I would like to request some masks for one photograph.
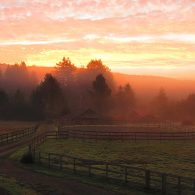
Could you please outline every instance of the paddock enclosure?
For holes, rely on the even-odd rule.
[[[36,162],[43,166],[46,166],[50,168],[62,170],[91,177],[105,178],[109,181],[113,180],[124,183],[132,187],[152,190],[166,194],[193,194],[195,190],[195,144],[194,140],[195,136],[194,127],[187,127],[178,125],[170,126],[156,124],[138,125],[77,125],[60,127],[53,131],[49,131],[45,134],[34,140],[33,146]]]
[[[50,132],[52,133],[48,134],[52,139],[52,136],[75,138],[83,139],[102,140],[131,140],[135,141],[148,140],[156,140],[160,141],[167,140],[191,140],[195,139],[195,128],[192,126],[183,126],[176,124],[172,124],[166,123],[164,124],[146,124],[116,125],[79,125],[67,126],[59,127],[58,131],[54,132]]]

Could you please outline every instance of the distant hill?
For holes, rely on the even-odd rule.
[[[156,96],[160,88],[164,88],[168,96],[175,99],[179,99],[184,98],[191,93],[195,93],[195,81],[193,80],[183,80],[165,77],[155,76],[149,76],[141,75],[143,76],[135,75],[129,75],[117,73],[114,73],[114,78],[117,84],[122,85],[129,83],[135,91],[139,97],[143,97],[144,94],[144,99],[147,98],[151,99],[149,98]]]
[[[50,73],[54,72],[55,68],[53,67],[48,67],[34,66],[28,66],[28,70],[32,72],[35,72],[39,81],[41,81],[44,77],[46,73]]]
[[[9,64],[4,64],[6,63],[2,64],[0,62],[0,70],[3,72],[6,68],[8,65]]]
[[[39,81],[43,79],[45,74],[48,73],[52,73],[55,69],[54,67],[50,67],[34,66],[27,66],[28,70],[31,72],[37,73],[36,74]],[[9,64],[0,64],[0,69],[3,73],[4,72],[6,68],[8,65]]]
[[[144,100],[150,100],[155,96],[156,96],[160,88],[164,88],[165,89],[168,96],[175,99],[179,99],[184,98],[191,93],[195,93],[195,81],[193,80],[183,80],[165,77],[156,76],[134,75],[130,75],[118,73],[113,73],[114,80],[115,80],[118,86],[121,85],[125,85],[123,84],[129,83],[135,91],[137,95],[140,99],[144,98]],[[28,66],[29,71],[35,72],[36,73],[39,80],[39,81],[43,79],[44,75],[47,73],[52,73],[55,69],[56,68],[52,67],[30,66]],[[3,72],[8,64],[0,64],[0,68]]]

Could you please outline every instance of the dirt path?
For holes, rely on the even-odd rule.
[[[17,179],[17,181],[28,185],[36,191],[42,194],[61,195],[61,194],[68,195],[116,195],[116,193],[107,191],[103,189],[85,184],[83,184],[73,180],[69,180],[64,178],[51,177],[51,176],[44,175],[40,173],[37,173],[27,169],[24,169],[18,166],[13,162],[9,160],[5,160],[0,163],[0,173],[5,174],[16,179]]]
[[[33,189],[41,194],[46,195],[101,195],[115,195],[118,193],[111,192],[97,187],[84,184],[74,180],[49,176],[39,173],[33,172],[32,170],[28,169],[24,169],[20,167],[14,162],[8,159],[5,159],[0,161],[0,174],[4,174],[10,177],[14,178],[20,183],[22,183],[29,186]],[[28,138],[26,139],[25,139],[20,142],[8,145],[0,148],[0,158],[9,154],[13,152],[23,145],[27,145],[32,138]],[[3,188],[1,189],[0,187],[0,194],[6,194],[6,190],[5,192]],[[50,126],[49,130],[51,131],[55,130],[56,126]]]

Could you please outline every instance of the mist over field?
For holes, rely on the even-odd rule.
[[[39,118],[62,117],[66,117],[75,116],[89,109],[90,109],[108,119],[113,121],[140,122],[143,120],[156,121],[172,120],[173,121],[189,121],[193,120],[194,113],[193,109],[195,105],[195,81],[191,80],[184,80],[166,77],[139,75],[130,75],[113,72],[100,60],[91,60],[85,67],[79,68],[71,62],[70,58],[63,58],[63,60],[57,63],[55,67],[49,67],[27,66],[24,62],[15,65],[1,64],[1,72],[0,83],[3,109],[7,110],[2,114],[2,118],[16,118],[14,117],[33,119],[33,114]],[[31,109],[32,115],[24,113]],[[22,106],[22,111],[19,111]],[[16,113],[21,112],[20,115]],[[39,113],[38,115],[34,113]]]

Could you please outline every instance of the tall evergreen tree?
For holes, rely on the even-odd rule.
[[[32,101],[34,106],[36,110],[35,110],[39,115],[39,117],[46,118],[52,118],[60,116],[61,114],[66,112],[67,111],[67,107],[62,89],[61,89],[60,85],[56,79],[50,74],[46,74],[46,75],[43,82],[39,85],[33,93],[32,96]]]
[[[63,87],[67,87],[72,85],[74,81],[74,72],[75,72],[77,68],[76,67],[71,61],[69,58],[65,58],[65,56],[60,62],[56,64],[56,70],[55,75],[58,80],[62,85]]]
[[[108,111],[110,103],[109,100],[110,96],[111,98],[111,93],[112,91],[109,86],[108,86],[104,77],[101,73],[100,75],[97,76],[95,81],[93,81],[93,93],[92,91],[94,103],[95,109],[99,112],[103,114],[104,113]]]
[[[4,90],[0,89],[0,117],[1,119],[5,119],[7,116],[9,112],[10,107],[9,106],[9,98],[7,94]]]

